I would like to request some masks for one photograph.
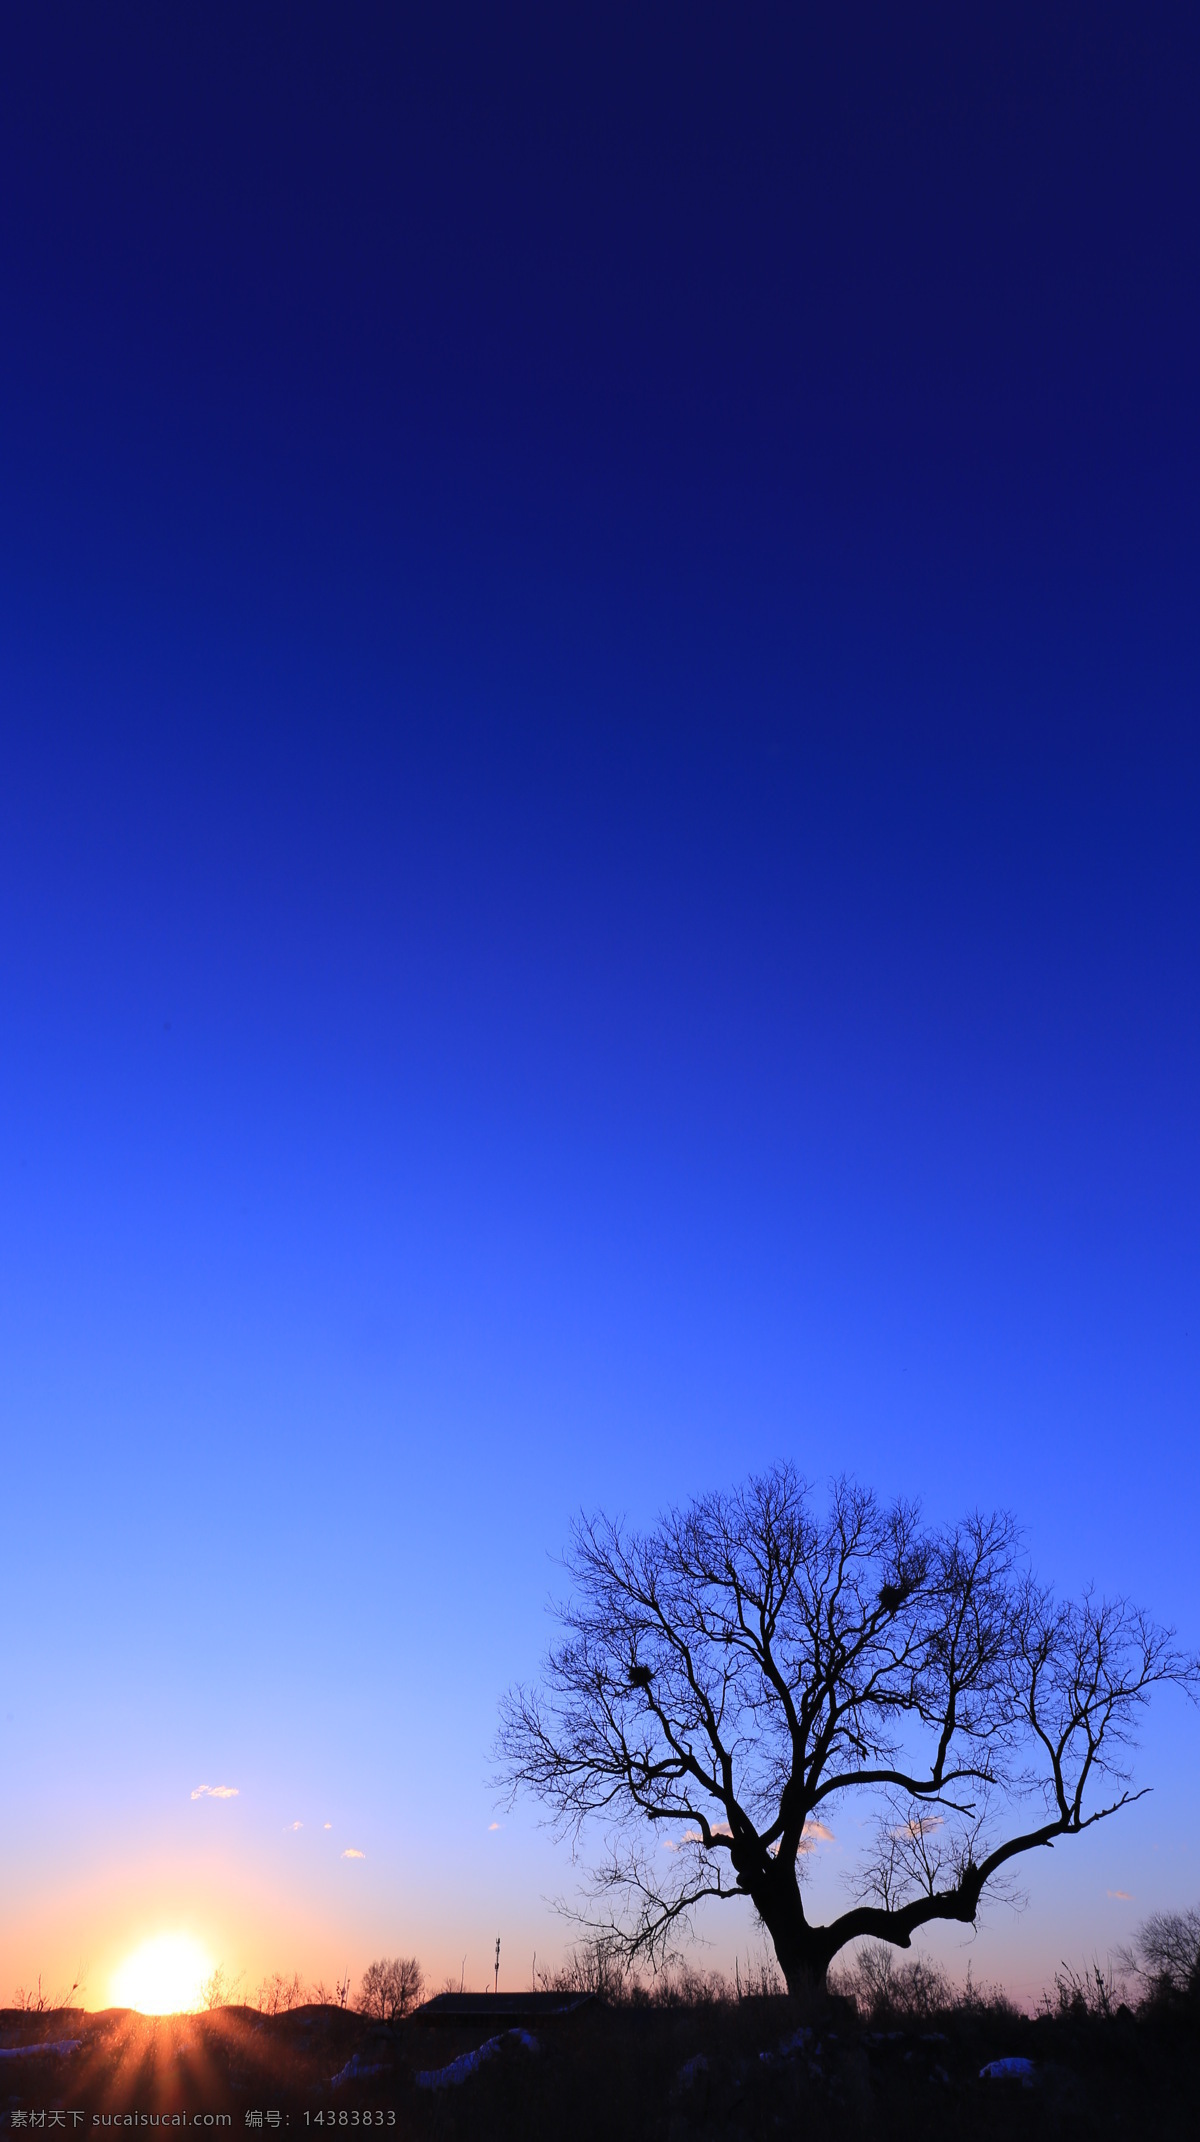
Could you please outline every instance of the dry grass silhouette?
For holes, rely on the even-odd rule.
[[[975,2136],[1153,2135],[1162,2142],[1200,2132],[1200,2009],[1191,1944],[1195,1913],[1144,1922],[1126,1975],[1106,1965],[1062,1966],[1036,2014],[1023,2014],[996,1988],[953,1985],[929,1958],[864,1944],[842,1969],[835,1988],[807,2013],[785,1994],[770,1958],[739,1959],[732,1979],[691,1967],[640,1980],[594,1949],[582,1948],[552,1971],[535,1973],[538,1992],[589,1993],[594,1998],[563,2021],[536,2024],[536,2049],[514,2032],[484,2065],[462,2060],[497,2030],[488,2020],[435,2029],[411,2004],[415,1970],[382,1958],[352,1992],[348,1978],[336,1980],[334,2000],[295,1999],[298,1979],[279,1972],[262,1981],[260,2005],[217,2005],[195,2014],[151,2019],[123,2009],[91,2013],[33,1995],[0,2014],[0,2055],[26,2047],[16,2059],[0,2058],[0,2107],[14,2132],[54,2105],[92,2117],[199,2118],[232,2130],[377,2125],[420,2142],[612,2142],[688,2142],[802,2131],[813,2142],[850,2136],[912,2142]],[[980,2069],[1013,2059],[1031,2064],[1025,2079],[983,2080]],[[450,2069],[466,2078],[442,2089],[427,2086]]]

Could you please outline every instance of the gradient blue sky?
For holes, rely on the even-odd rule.
[[[544,1604],[572,1510],[600,1503],[636,1518],[786,1454],[819,1481],[843,1466],[946,1517],[975,1502],[1011,1504],[1046,1575],[1131,1590],[1194,1640],[1198,1319],[1197,194],[1193,151],[1200,29],[1183,9],[670,7],[65,7],[11,7],[0,35],[0,698],[0,1310],[5,1500],[0,1982],[82,1975],[96,2006],[121,1955],[145,1936],[186,1924],[232,1969],[335,1972],[400,1948],[482,1980],[498,1930],[514,1977],[565,1939],[544,1899],[572,1885],[568,1859],[486,1787],[498,1694],[545,1644]],[[1142,1758],[1151,1800],[1030,1872],[1029,1910],[990,1921],[973,1967],[1036,1988],[1063,1954],[1106,1953],[1145,1907],[1194,1901],[1198,1723],[1164,1698]],[[709,1961],[755,1945],[749,1920],[719,1919]]]

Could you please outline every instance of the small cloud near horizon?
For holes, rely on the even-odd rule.
[[[346,1848],[343,1852],[341,1856],[348,1859],[361,1860],[365,1858],[365,1853],[355,1848]]]
[[[501,1830],[502,1826],[499,1822],[493,1821],[488,1825],[489,1833]]]
[[[301,1820],[296,1820],[286,1827],[293,1832],[299,1831],[304,1826]]]
[[[326,1830],[330,1830],[333,1826],[331,1822],[327,1822],[322,1826]]]
[[[1108,1889],[1106,1893],[1108,1897],[1115,1900],[1128,1901],[1133,1901],[1132,1893],[1121,1890]]]
[[[206,1796],[221,1800],[226,1800],[239,1796],[239,1788],[223,1785],[201,1784],[191,1791],[190,1798],[194,1801]]]

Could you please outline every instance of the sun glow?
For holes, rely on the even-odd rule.
[[[122,1962],[109,1984],[113,2005],[133,2008],[148,2015],[192,2012],[201,2005],[203,1985],[213,1972],[213,1962],[199,1942],[187,1934],[180,1932],[160,1935],[148,1940]]]

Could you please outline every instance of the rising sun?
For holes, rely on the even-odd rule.
[[[183,1932],[162,1934],[146,1941],[120,1964],[109,1985],[114,2005],[133,2008],[145,2014],[169,2014],[193,2011],[201,2005],[203,1985],[213,1970],[212,1960],[195,1938]]]

